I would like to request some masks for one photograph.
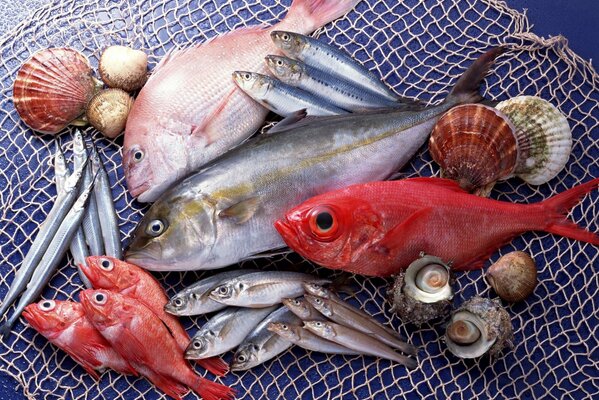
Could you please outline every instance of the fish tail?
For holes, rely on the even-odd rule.
[[[304,34],[308,34],[330,22],[342,16],[352,9],[360,0],[294,0],[284,20],[278,25],[276,29],[285,29]]]
[[[500,46],[492,49],[477,58],[471,66],[461,75],[448,97],[446,101],[451,101],[457,104],[480,102],[483,98],[479,92],[479,88],[482,81],[485,77],[494,63],[496,58],[505,51],[505,47]]]
[[[207,400],[234,399],[236,394],[234,390],[227,386],[202,378],[200,378],[192,387],[193,390],[204,399]]]
[[[208,371],[218,376],[223,376],[229,371],[229,367],[227,363],[219,357],[205,358],[207,359],[196,360],[197,364],[199,365]]]
[[[567,219],[566,215],[581,199],[585,195],[594,189],[599,188],[599,177],[577,186],[540,203],[544,220],[549,220],[549,223],[542,229],[548,232],[576,240],[593,244],[599,246],[599,235],[582,228],[572,221]]]

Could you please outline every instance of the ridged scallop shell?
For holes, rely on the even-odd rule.
[[[502,308],[500,302],[479,297],[473,297],[453,312],[448,324],[445,339],[448,349],[455,355],[461,358],[476,358],[488,353],[492,358],[500,354],[503,348],[512,346],[513,336],[513,329],[508,312]]]
[[[92,69],[87,59],[81,54],[75,50],[67,48],[53,48],[39,51],[23,64],[18,72],[13,89],[13,101],[16,109],[24,123],[32,129],[40,132],[53,134],[57,133],[83,114],[88,103],[95,91],[95,81]]]
[[[496,107],[509,117],[516,128],[520,156],[514,173],[526,182],[535,185],[543,184],[555,177],[565,166],[570,156],[572,145],[572,136],[570,127],[566,118],[558,109],[546,100],[533,96],[518,96],[499,103]]]
[[[449,313],[453,296],[452,284],[453,278],[451,274],[449,265],[443,262],[440,258],[428,255],[422,255],[422,257],[412,262],[408,268],[397,276],[389,293],[392,306],[391,310],[397,313],[403,322],[408,322],[420,325],[433,319],[446,317]]]
[[[493,108],[479,104],[467,104],[451,109],[442,116],[433,129],[429,144],[432,157],[441,168],[443,177],[455,180],[466,190],[471,192],[485,187],[499,180],[509,177],[514,171],[518,157],[518,150],[514,127],[506,116],[501,112]]]

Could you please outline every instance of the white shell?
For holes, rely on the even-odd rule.
[[[537,185],[543,184],[555,177],[565,166],[570,156],[572,145],[572,136],[570,127],[566,118],[558,109],[546,100],[533,96],[519,96],[499,103],[496,108],[508,116],[517,129],[516,133],[518,140],[519,159],[514,174],[530,184]]]
[[[405,285],[403,290],[406,295],[414,299],[423,303],[433,303],[444,300],[448,300],[453,297],[453,293],[450,282],[450,272],[448,266],[435,257],[430,256],[426,256],[412,263],[406,270],[404,278]]]
[[[453,322],[462,320],[469,322],[475,326],[480,332],[480,337],[473,343],[465,345],[459,344],[451,340],[446,334],[445,338],[448,349],[454,354],[462,358],[476,358],[481,356],[488,352],[490,348],[494,345],[497,339],[497,336],[490,337],[486,322],[478,316],[468,311],[459,311],[452,316],[448,325],[449,327]]]

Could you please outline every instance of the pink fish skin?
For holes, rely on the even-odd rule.
[[[189,336],[177,318],[165,312],[164,307],[168,302],[168,298],[159,282],[148,272],[133,264],[106,256],[91,256],[86,258],[87,265],[80,265],[81,269],[88,278],[95,289],[104,289],[117,292],[136,299],[142,302],[158,316],[169,328],[183,353],[191,341]],[[228,364],[218,357],[212,357],[198,361],[198,365],[217,375],[221,376],[228,372]]]
[[[481,268],[492,253],[518,235],[527,231],[544,231],[599,246],[599,236],[580,227],[566,218],[567,212],[587,193],[598,187],[599,177],[539,203],[527,205],[503,202],[476,196],[466,192],[454,181],[437,178],[412,178],[396,181],[376,182],[352,186],[311,198],[287,213],[285,217],[275,223],[275,227],[289,246],[304,257],[328,268],[345,270],[354,273],[373,276],[390,276],[407,267],[423,251],[453,262],[453,269],[466,270]]]
[[[109,343],[138,371],[168,395],[176,399],[181,399],[189,387],[200,396],[207,400],[230,399],[234,398],[234,391],[228,387],[197,376],[186,361],[177,343],[161,320],[149,309],[142,303],[136,299],[102,289],[98,290],[88,289],[80,293],[80,300],[88,318]]]
[[[294,0],[285,18],[273,27],[257,26],[239,29],[217,37],[208,42],[168,54],[157,67],[135,101],[128,118],[125,133],[123,153],[123,163],[127,185],[131,194],[142,202],[153,202],[172,184],[240,143],[256,131],[263,122],[268,111],[250,98],[233,83],[232,75],[235,70],[246,70],[267,73],[264,56],[278,52],[270,37],[270,32],[276,29],[293,31],[308,34],[349,11],[360,0]]]
[[[52,343],[66,352],[88,372],[94,379],[100,379],[97,370],[109,368],[123,374],[139,375],[131,365],[118,353],[112,347],[96,329],[87,318],[81,304],[76,302],[52,300],[43,300],[38,303],[29,304],[24,310],[22,315],[30,325]]]

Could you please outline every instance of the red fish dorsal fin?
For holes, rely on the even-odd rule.
[[[411,182],[424,183],[430,185],[434,185],[440,187],[459,193],[469,193],[461,187],[459,185],[456,181],[450,179],[433,177],[417,177],[415,178],[408,178],[403,181],[407,182]]]

